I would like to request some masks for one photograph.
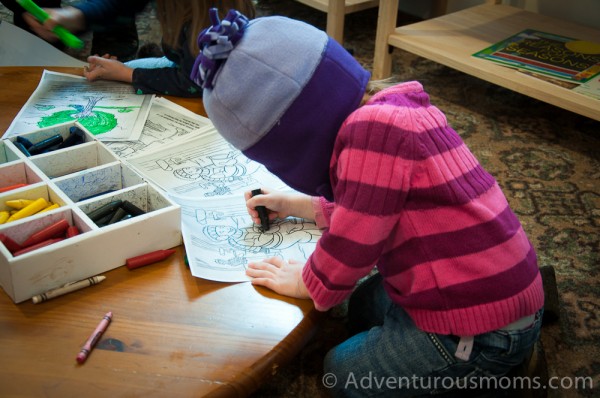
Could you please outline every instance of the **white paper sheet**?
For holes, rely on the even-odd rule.
[[[11,124],[4,136],[9,137],[42,128],[69,121],[77,120],[100,140],[137,140],[140,136],[152,103],[153,95],[136,95],[131,85],[123,83],[105,81],[89,82],[83,77],[67,74],[53,72],[45,70],[38,86]]]
[[[166,99],[157,96],[153,101],[148,116],[141,134],[137,141],[105,141],[104,143],[119,157],[123,159],[130,158],[158,150],[175,142],[179,142],[183,145],[200,131],[213,128],[212,124],[209,119],[196,114]]]
[[[271,257],[279,257],[286,260],[306,261],[315,248],[322,231],[312,222],[296,218],[289,218],[272,222],[268,231],[262,231],[259,225],[255,225],[247,212],[243,195],[233,195],[225,197],[196,199],[171,196],[173,200],[181,206],[182,216],[182,231],[185,248],[192,275],[205,279],[226,282],[240,282],[250,280],[245,274],[247,263],[262,260]]]
[[[152,152],[129,158],[128,162],[146,178],[165,190],[178,195],[192,197],[202,197],[221,196],[237,193],[241,194],[246,191],[261,187],[269,187],[275,189],[280,189],[286,186],[263,166],[247,158],[238,150],[225,141],[211,123],[210,127],[190,137],[181,139]]]

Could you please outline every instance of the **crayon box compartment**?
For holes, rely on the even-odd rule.
[[[15,256],[0,242],[0,285],[16,304],[25,301],[32,297],[71,282],[87,278],[124,265],[127,258],[155,250],[171,248],[182,244],[180,208],[159,189],[154,186],[112,154],[105,145],[87,132],[86,141],[82,144],[43,154],[26,157],[11,141],[16,137],[11,137],[0,142],[6,161],[0,163],[0,176],[3,172],[16,178],[11,179],[19,183],[23,179],[30,185],[0,194],[0,207],[4,208],[5,201],[19,198],[32,199],[40,197],[58,202],[60,207],[51,211],[0,225],[0,232],[21,244],[30,234],[63,218],[80,229],[80,234],[34,251]],[[143,210],[144,214],[103,227],[98,226],[85,214],[115,199],[127,200]],[[33,138],[37,134],[50,135],[40,130],[26,135]],[[59,126],[61,131],[67,131],[74,123]]]

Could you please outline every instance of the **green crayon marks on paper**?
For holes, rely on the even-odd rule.
[[[91,133],[97,135],[109,132],[118,125],[118,120],[112,113],[100,111],[99,109],[106,109],[115,110],[119,113],[128,113],[133,111],[140,106],[110,106],[104,107],[96,105],[103,97],[90,97],[85,107],[74,104],[69,105],[74,110],[67,110],[59,111],[41,118],[37,125],[41,128],[52,126],[61,123],[77,120]]]
[[[102,134],[110,131],[117,126],[118,122],[114,115],[106,112],[94,111],[91,115],[78,118],[74,116],[78,112],[75,110],[69,110],[65,111],[61,111],[48,116],[42,117],[38,124],[39,127],[43,128],[66,122],[72,121],[76,119],[91,133],[94,135]]]

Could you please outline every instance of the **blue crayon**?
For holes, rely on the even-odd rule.
[[[30,157],[31,155],[27,148],[21,143],[17,141],[13,142],[13,143],[25,156]]]
[[[55,145],[57,145],[63,142],[63,138],[61,134],[57,134],[53,136],[36,143],[27,149],[31,155],[40,153],[46,149]]]
[[[26,138],[21,136],[17,136],[16,141],[21,144],[26,148],[28,148],[32,146],[34,144]]]

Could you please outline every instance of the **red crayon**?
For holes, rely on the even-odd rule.
[[[69,228],[69,224],[66,219],[62,219],[55,223],[50,225],[39,231],[29,236],[22,244],[23,247],[28,247],[47,240],[53,238],[60,237],[64,237],[65,231]]]
[[[159,250],[130,258],[126,260],[126,264],[127,268],[131,270],[137,268],[164,260],[176,251],[173,249],[169,249],[167,250]]]
[[[4,234],[0,234],[0,240],[9,251],[14,254],[16,252],[20,250],[22,250],[22,246],[17,243],[11,238]]]
[[[32,251],[58,242],[64,240],[64,238],[52,238],[54,239],[49,239],[31,246],[26,247],[18,251],[14,252],[13,251],[13,256],[18,256]]]
[[[0,188],[0,193],[5,192],[22,187],[26,186],[27,184],[22,183],[18,183],[13,185],[7,186]]]
[[[77,226],[73,225],[68,227],[66,233],[66,238],[70,238],[79,234],[80,232]]]

